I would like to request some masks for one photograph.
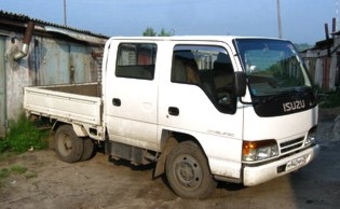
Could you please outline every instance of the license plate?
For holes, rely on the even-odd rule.
[[[290,161],[286,164],[286,171],[292,170],[293,169],[297,167],[299,167],[305,164],[306,164],[306,160],[308,156],[309,155],[305,155],[294,159]]]

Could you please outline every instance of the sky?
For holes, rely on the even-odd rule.
[[[153,28],[158,34],[162,28],[176,35],[234,35],[257,36],[278,37],[277,0],[4,0],[0,0],[0,10],[13,13],[26,15],[30,17],[57,24],[64,25],[64,1],[66,2],[66,14],[67,26],[74,28],[108,36],[140,36],[147,27]],[[316,42],[325,39],[325,23],[327,23],[331,32],[333,18],[339,18],[340,0],[280,0],[280,5],[282,28],[282,37],[298,44],[307,43],[312,45]]]

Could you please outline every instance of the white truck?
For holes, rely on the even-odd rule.
[[[24,108],[27,114],[47,118],[53,122],[56,155],[62,160],[71,163],[89,159],[93,153],[94,145],[104,145],[106,154],[115,159],[124,159],[140,165],[155,163],[154,177],[165,174],[171,189],[179,196],[189,198],[205,198],[214,190],[218,181],[238,183],[248,186],[257,185],[299,169],[312,161],[320,150],[314,139],[318,118],[318,108],[315,91],[310,78],[301,58],[291,42],[271,38],[224,36],[176,36],[174,37],[115,37],[108,40],[104,50],[102,69],[102,83],[95,83],[25,87]]]

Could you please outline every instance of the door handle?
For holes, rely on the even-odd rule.
[[[168,112],[170,115],[177,116],[179,115],[179,109],[176,107],[169,107],[168,110]]]
[[[117,106],[117,107],[121,106],[121,100],[117,98],[113,98],[112,101],[113,106]]]

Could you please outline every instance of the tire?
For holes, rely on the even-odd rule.
[[[89,138],[84,138],[83,141],[84,144],[82,157],[81,157],[80,161],[84,161],[88,160],[94,156],[94,146],[95,148],[93,141]]]
[[[57,130],[55,134],[55,150],[58,157],[61,160],[68,163],[72,163],[79,162],[83,154],[84,148],[84,144],[83,140],[78,137],[77,136],[73,130],[72,126],[68,125],[61,125]]]
[[[173,191],[179,196],[185,198],[204,198],[208,196],[213,192],[217,185],[217,182],[214,180],[209,168],[206,158],[199,146],[195,143],[191,141],[186,141],[179,144],[171,151],[167,157],[166,162],[166,176],[169,184]]]

